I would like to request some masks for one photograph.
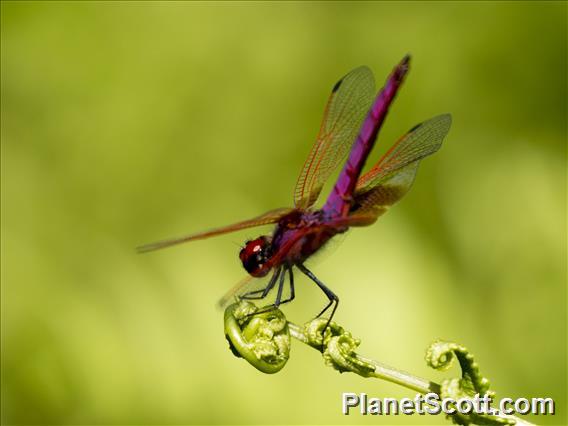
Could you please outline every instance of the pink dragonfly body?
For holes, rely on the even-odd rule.
[[[319,134],[299,176],[294,195],[295,207],[273,210],[255,218],[224,227],[183,237],[140,246],[139,251],[145,252],[185,242],[267,224],[276,224],[273,233],[247,242],[238,255],[249,276],[224,297],[220,303],[225,303],[235,294],[244,299],[263,299],[277,285],[277,293],[273,307],[294,299],[293,267],[296,267],[318,285],[330,301],[318,316],[322,314],[335,302],[330,321],[337,307],[339,298],[304,266],[304,262],[337,234],[346,232],[349,227],[371,225],[390,206],[399,200],[410,189],[420,160],[438,150],[450,127],[451,119],[449,115],[441,115],[415,126],[395,143],[370,171],[361,176],[362,170],[375,142],[382,123],[408,71],[410,57],[406,56],[392,71],[383,88],[375,98],[374,78],[367,67],[358,67],[341,79],[334,87],[327,104]],[[313,208],[325,182],[347,155],[347,159],[332,191],[321,209]],[[250,281],[267,275],[272,271],[269,282],[259,290],[245,291]],[[290,293],[287,299],[282,299],[286,273],[288,274]]]

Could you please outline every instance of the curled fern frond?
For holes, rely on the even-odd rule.
[[[474,358],[465,347],[451,342],[437,341],[431,344],[426,353],[426,360],[429,366],[437,370],[444,371],[450,368],[456,357],[462,370],[461,378],[448,379],[443,381],[441,385],[360,355],[355,352],[361,342],[336,323],[320,318],[314,320],[302,326],[286,321],[284,314],[277,309],[260,310],[250,302],[243,301],[229,306],[225,312],[225,333],[234,354],[245,359],[256,368],[265,373],[276,373],[283,368],[289,357],[291,336],[322,353],[325,363],[340,372],[352,372],[361,376],[381,379],[397,384],[424,394],[434,393],[442,398],[450,398],[457,402],[463,399],[471,400],[488,394],[492,399],[494,394],[489,388],[489,380],[480,374],[479,367]],[[478,413],[462,414],[457,411],[447,417],[457,424],[466,425],[473,424],[499,426],[507,425],[528,426],[533,424],[522,418],[500,413]]]
[[[225,310],[224,321],[225,334],[233,353],[237,356],[243,358],[260,371],[271,374],[278,372],[284,367],[289,358],[290,350],[290,335],[288,325],[284,315],[278,308],[267,311],[260,311],[253,303],[243,301],[231,305]]]
[[[341,335],[345,330],[335,322],[330,322],[328,325],[328,320],[324,318],[317,318],[305,324],[303,331],[308,339],[306,343],[315,348],[321,350],[327,346],[329,339],[333,336]]]
[[[361,342],[359,339],[353,338],[351,334],[333,321],[328,324],[328,320],[323,318],[317,318],[304,325],[303,333],[307,338],[307,343],[313,347],[322,350],[325,363],[340,372],[352,372],[368,378],[372,372],[376,369],[373,364],[365,361],[360,358],[355,351]]]
[[[454,358],[458,358],[462,372],[461,387],[471,392],[478,393],[482,395],[489,391],[489,380],[481,375],[479,371],[479,365],[475,362],[474,357],[465,347],[456,343],[443,341],[439,340],[432,343],[427,350],[426,355],[426,361],[430,367],[442,371],[449,369],[453,362]]]
[[[462,373],[462,378],[457,378],[447,379],[442,382],[440,388],[440,396],[443,398],[451,398],[455,401],[462,399],[473,399],[477,395],[482,396],[487,395],[493,399],[496,394],[488,389],[490,385],[489,380],[481,375],[478,363],[474,361],[474,356],[463,346],[453,342],[435,341],[428,348],[426,352],[426,361],[429,366],[440,371],[448,370],[452,365],[455,358],[458,360]],[[462,425],[476,424],[483,425],[499,425],[516,424],[515,420],[490,414],[479,414],[473,413],[465,415],[458,412],[449,416],[454,423]]]

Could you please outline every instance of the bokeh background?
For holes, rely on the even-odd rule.
[[[413,68],[388,118],[371,161],[412,125],[439,113],[451,112],[454,124],[440,152],[423,162],[414,187],[402,202],[370,228],[355,229],[314,261],[312,270],[342,298],[336,319],[362,341],[360,353],[433,380],[459,374],[457,368],[445,374],[429,370],[423,360],[425,347],[436,338],[455,340],[471,349],[499,397],[554,397],[557,415],[532,419],[545,425],[566,423],[566,11],[565,2],[271,3],[3,2],[1,7],[2,113],[2,424],[221,424],[311,423],[448,424],[441,416],[342,417],[341,392],[364,392],[377,397],[414,397],[414,393],[393,384],[335,372],[324,366],[317,352],[295,341],[289,365],[277,375],[264,375],[231,354],[223,335],[222,312],[214,307],[219,297],[245,274],[236,258],[241,242],[271,229],[250,230],[147,255],[136,255],[135,245],[248,218],[275,207],[290,206],[296,177],[315,137],[329,90],[339,77],[361,63],[372,67],[379,85],[406,52],[413,53]],[[315,315],[326,301],[312,283],[299,279],[296,301],[284,309],[290,319],[300,324]]]

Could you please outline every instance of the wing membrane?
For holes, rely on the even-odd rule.
[[[401,199],[409,190],[415,178],[419,163],[420,162],[416,161],[393,173],[381,182],[373,186],[355,191],[355,202],[351,210],[350,220],[356,221],[350,226],[363,226],[371,224],[381,215],[386,212],[387,208]]]
[[[248,291],[261,290],[259,289],[265,288],[272,276],[271,273],[265,277],[259,278],[255,278],[249,275],[245,277],[234,285],[230,290],[226,292],[223,296],[218,302],[218,307],[223,308],[234,301],[239,296],[243,294]]]
[[[420,160],[438,150],[451,125],[451,116],[447,114],[438,116],[416,126],[398,141],[378,162],[373,168],[359,179],[354,197],[355,201],[351,211],[352,220],[358,223],[365,224],[372,223],[371,219],[379,217],[389,207],[401,199],[410,188],[415,178]]]
[[[136,247],[138,252],[143,253],[156,250],[191,241],[197,240],[228,233],[248,228],[275,223],[281,218],[293,210],[289,208],[282,208],[278,209],[272,210],[254,218],[226,226],[184,236],[176,238],[164,240]]]
[[[325,182],[339,163],[345,159],[350,148],[354,141],[373,100],[375,93],[375,83],[371,70],[366,67],[358,67],[341,79],[334,87],[327,103],[319,133],[300,174],[295,188],[294,201],[297,208],[306,209],[315,203]]]
[[[357,188],[372,186],[394,172],[435,152],[439,149],[444,138],[448,132],[451,124],[451,117],[448,113],[433,118],[415,126],[405,135],[398,140],[393,146],[378,162],[373,168],[359,179],[357,183]]]

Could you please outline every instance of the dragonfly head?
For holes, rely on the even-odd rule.
[[[270,268],[264,268],[265,263],[269,260],[271,253],[271,238],[267,236],[261,236],[261,237],[246,242],[244,248],[240,251],[239,256],[244,268],[251,275],[255,277],[262,277],[268,274]]]

